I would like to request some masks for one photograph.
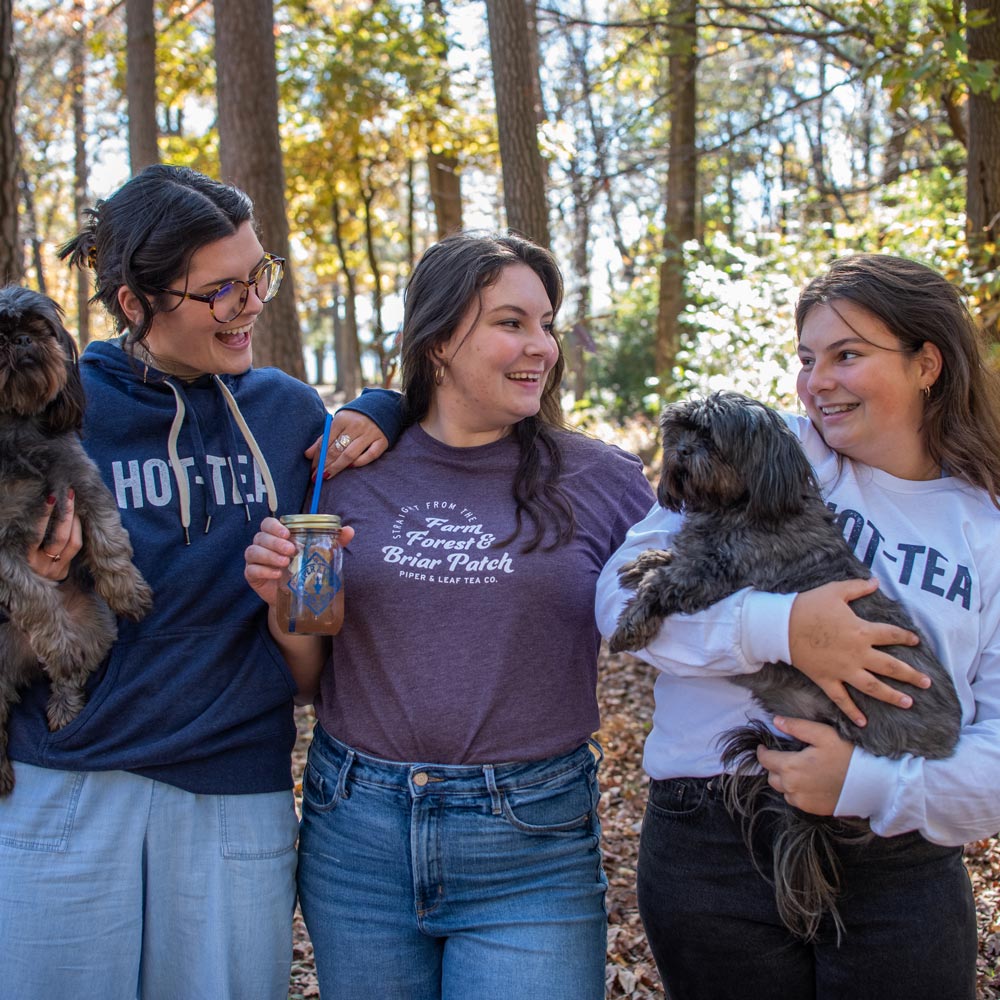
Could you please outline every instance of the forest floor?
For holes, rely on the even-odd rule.
[[[604,652],[601,659],[598,694],[603,722],[599,737],[606,755],[601,770],[601,810],[604,862],[609,884],[607,903],[609,918],[606,976],[607,998],[663,998],[663,993],[636,909],[635,870],[640,828],[646,794],[646,780],[641,768],[642,745],[651,722],[653,669],[626,654],[611,655]],[[966,847],[966,858],[975,891],[979,924],[979,987],[976,1000],[1000,1000],[1000,840],[993,838]],[[319,997],[311,944],[297,913],[293,963],[289,1000]],[[297,717],[299,732],[294,761],[297,794],[312,727],[312,710],[298,709]]]

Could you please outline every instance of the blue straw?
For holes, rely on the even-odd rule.
[[[312,500],[310,510],[311,514],[317,514],[326,459],[328,450],[332,418],[332,414],[328,411],[325,419]]]

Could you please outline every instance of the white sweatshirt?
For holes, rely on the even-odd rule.
[[[956,845],[996,834],[1000,827],[1000,513],[983,491],[951,477],[926,482],[906,481],[841,457],[829,449],[807,419],[787,414],[785,419],[800,438],[829,505],[843,519],[845,536],[859,558],[871,566],[883,590],[904,603],[953,677],[963,711],[963,731],[953,756],[936,762],[907,755],[898,760],[876,757],[855,747],[835,815],[867,817],[878,835],[889,836],[915,830],[937,844]],[[656,667],[654,726],[645,744],[644,768],[652,778],[712,776],[722,770],[716,741],[722,732],[762,713],[746,690],[726,680],[727,676],[756,671],[766,661],[789,660],[788,625],[794,595],[768,594],[746,589],[695,615],[675,615],[666,621],[654,641],[634,655]],[[600,632],[609,637],[629,593],[618,586],[617,568],[646,548],[668,548],[682,517],[656,506],[632,529],[599,578],[595,603]]]

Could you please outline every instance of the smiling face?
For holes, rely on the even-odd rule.
[[[558,359],[558,348],[552,332],[554,310],[540,278],[529,266],[513,263],[503,269],[495,282],[484,287],[480,295],[473,300],[450,338],[435,352],[434,363],[443,373],[422,426],[432,436],[451,445],[462,447],[488,443],[506,435],[514,423],[538,413],[547,376]]]
[[[802,323],[798,351],[801,366],[796,388],[809,416],[829,447],[849,458],[883,470],[901,479],[934,479],[940,472],[928,453],[922,429],[925,401],[924,388],[933,384],[942,369],[939,349],[926,341],[916,354],[905,352],[900,341],[880,319],[850,301],[838,300],[813,306]]]
[[[156,313],[145,341],[146,348],[163,367],[176,374],[239,374],[251,367],[253,326],[264,305],[251,289],[244,309],[237,318],[227,323],[217,323],[207,303],[187,298],[174,300],[169,296],[166,310]],[[186,279],[182,275],[170,287],[180,291],[208,295],[227,282],[236,279],[247,281],[264,259],[264,252],[250,222],[245,222],[231,235],[202,246],[192,255]],[[134,316],[137,304],[126,286],[118,293],[125,315]]]

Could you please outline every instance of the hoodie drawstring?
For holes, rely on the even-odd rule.
[[[278,506],[276,489],[272,474],[264,457],[263,453],[239,408],[235,398],[227,386],[217,375],[213,375],[214,380],[219,388],[237,425],[255,460],[265,484],[268,506],[272,517],[276,516]],[[249,511],[247,507],[247,515],[249,520]]]
[[[176,410],[168,436],[167,449],[171,468],[178,488],[181,522],[186,545],[190,545],[191,495],[187,476],[178,451],[178,441],[187,410],[182,391],[168,378],[163,381],[174,393]],[[278,504],[275,482],[260,447],[241,412],[233,394],[217,375],[212,376],[243,438],[252,454],[265,485],[268,506],[271,516],[276,516]],[[232,478],[234,490],[242,499],[247,518],[250,519],[249,505],[240,489],[231,457],[227,456],[226,462]],[[208,490],[206,494],[206,520],[205,533],[209,530],[215,507],[214,499]],[[200,439],[200,432],[195,419],[192,430],[197,439],[196,450],[203,450]]]
[[[168,378],[163,381],[174,392],[176,409],[168,437],[167,448],[170,464],[178,489],[181,521],[186,545],[190,545],[190,532],[191,514],[190,491],[187,476],[184,471],[177,448],[177,443],[186,411],[186,406],[182,395],[179,390]]]

